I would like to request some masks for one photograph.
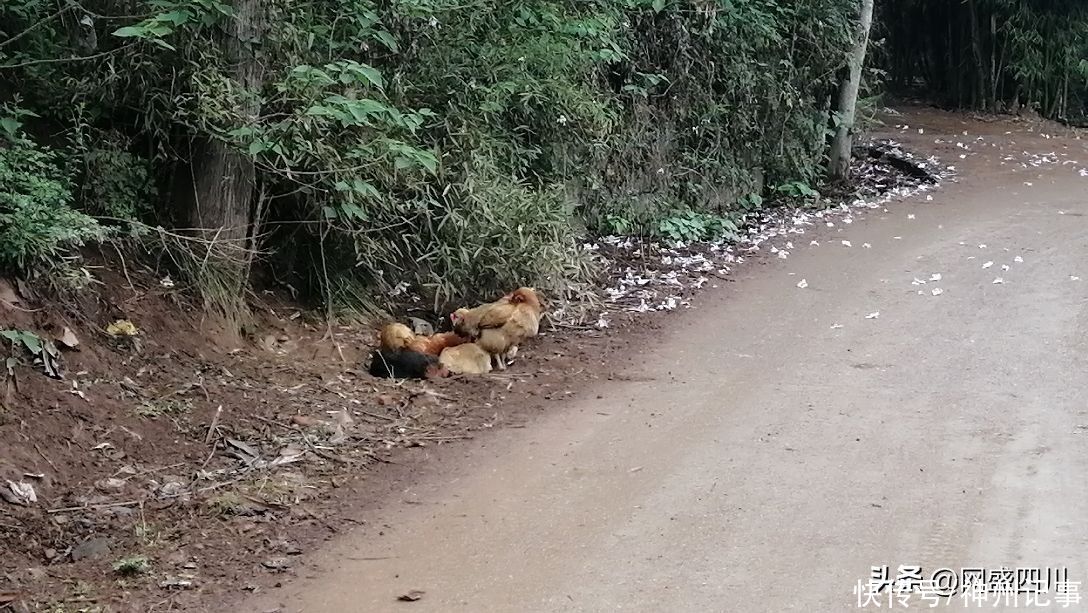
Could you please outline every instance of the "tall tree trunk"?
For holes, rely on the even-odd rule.
[[[183,208],[183,220],[195,234],[208,242],[208,255],[219,275],[216,281],[219,296],[209,296],[205,286],[205,301],[224,308],[229,314],[238,310],[252,260],[252,251],[249,244],[256,178],[254,162],[249,156],[225,142],[214,138],[199,137],[191,145],[191,163],[188,176],[180,177],[180,192]],[[224,26],[220,43],[229,66],[228,73],[244,99],[240,109],[243,121],[254,121],[260,113],[260,90],[263,80],[263,69],[256,51],[264,26],[262,0],[234,0],[232,5],[234,14]]]
[[[988,92],[990,108],[995,112],[998,112],[999,88],[999,63],[996,58],[998,51],[997,22],[997,16],[995,12],[991,12],[989,22],[989,37],[990,43],[989,66],[990,91]]]
[[[974,103],[983,110],[988,110],[986,78],[987,72],[983,57],[982,37],[975,0],[969,0],[968,7],[970,21],[972,53],[974,57],[976,77]]]
[[[840,85],[836,107],[839,109],[839,124],[831,147],[829,167],[829,175],[835,180],[845,180],[848,176],[853,134],[856,117],[857,100],[871,26],[874,0],[862,0],[859,24],[855,45],[848,57],[848,75]]]

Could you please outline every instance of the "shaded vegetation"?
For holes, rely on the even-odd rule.
[[[884,61],[896,86],[906,89],[919,88],[929,97],[949,106],[1001,112],[1018,112],[1026,107],[1046,117],[1084,123],[1088,101],[1088,4],[1074,0],[968,0],[964,2],[928,2],[924,0],[886,0],[877,4],[882,13],[887,42]]]
[[[0,11],[0,265],[31,275],[67,265],[84,243],[111,239],[137,246],[225,313],[240,313],[253,274],[330,308],[374,313],[410,293],[435,309],[527,283],[554,295],[579,295],[596,274],[577,246],[585,233],[628,233],[686,241],[731,234],[747,215],[777,198],[809,198],[826,168],[828,138],[841,119],[832,105],[855,35],[859,4],[854,0],[365,0],[303,2],[299,0],[10,0]],[[890,0],[876,3],[887,41],[880,49],[883,64],[900,85],[923,85],[950,103],[990,108],[1027,103],[1054,117],[1084,112],[1083,9],[1069,1],[1049,10],[1034,1],[994,0],[954,3]],[[868,71],[868,92],[880,83],[880,72]]]

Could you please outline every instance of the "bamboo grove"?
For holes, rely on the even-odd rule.
[[[78,283],[81,248],[108,242],[181,279],[211,307],[237,312],[256,279],[327,307],[378,312],[406,288],[435,307],[527,283],[557,294],[577,294],[596,274],[577,246],[585,234],[639,234],[686,241],[729,235],[751,213],[789,194],[809,192],[825,180],[830,140],[842,118],[836,100],[857,35],[861,2],[854,0],[277,0],[7,0],[0,8],[0,264],[7,272]],[[1050,117],[1083,117],[1086,96],[1085,11],[1075,2],[878,0],[858,106],[871,112],[883,87],[912,90],[943,104],[998,111],[1030,107]]]

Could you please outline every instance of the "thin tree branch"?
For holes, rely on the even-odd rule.
[[[40,26],[53,20],[60,16],[67,11],[72,9],[75,5],[69,5],[53,14],[35,23],[6,41],[0,42],[0,47],[3,47],[13,43]]]
[[[125,50],[135,45],[135,42],[130,44],[111,50],[87,56],[68,58],[55,58],[32,60],[16,64],[0,65],[0,70],[8,70],[43,64],[83,61],[93,60]]]

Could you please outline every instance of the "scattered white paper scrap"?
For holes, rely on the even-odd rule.
[[[1033,183],[1031,182],[1026,182],[1025,180],[1024,185],[1027,186],[1033,186]]]
[[[919,278],[915,277],[912,282],[912,285],[922,285],[926,284],[926,281],[918,279]]]
[[[927,201],[932,201],[933,199],[932,195],[927,195],[926,198]]]
[[[879,312],[874,312],[869,314],[864,318],[869,319],[877,319],[879,316]]]
[[[929,280],[932,281],[939,281],[943,278],[942,277],[941,273],[933,273],[930,278]]]
[[[992,283],[995,284],[1002,284],[1004,283],[1004,279],[1002,277],[998,277],[994,279]]]
[[[1007,271],[1010,270],[1010,266],[1006,264],[1005,264],[1001,267],[1003,271]]]
[[[1080,279],[1080,277],[1079,276],[1071,275],[1070,278],[1071,281],[1079,281]]]
[[[829,327],[832,329],[840,329],[844,327],[842,324],[834,324]]]
[[[810,246],[819,246],[820,244],[817,240],[814,240],[810,241]]]
[[[1017,256],[1014,258],[1014,262],[1019,263],[1023,263],[1024,260],[1023,259],[1021,256]]]
[[[852,245],[851,241],[846,240],[842,240],[841,242],[843,246],[848,247],[852,247]]]
[[[933,296],[938,296],[942,294],[943,294],[943,289],[939,288],[934,288],[931,292]]]
[[[871,248],[871,244],[869,243],[863,243],[862,247],[865,248]]]
[[[797,283],[797,287],[803,289],[807,288],[808,284],[806,279],[803,279]]]
[[[993,266],[994,262],[992,261],[986,261],[982,266],[983,269],[987,269]]]
[[[907,218],[911,220],[915,219],[915,215],[913,214],[909,214],[908,213]]]
[[[7,480],[8,487],[11,493],[15,498],[18,504],[26,506],[32,503],[36,503],[38,499],[33,485],[24,481],[14,482]]]
[[[977,246],[981,249],[983,249],[987,248],[987,245],[985,244],[980,244]]]

